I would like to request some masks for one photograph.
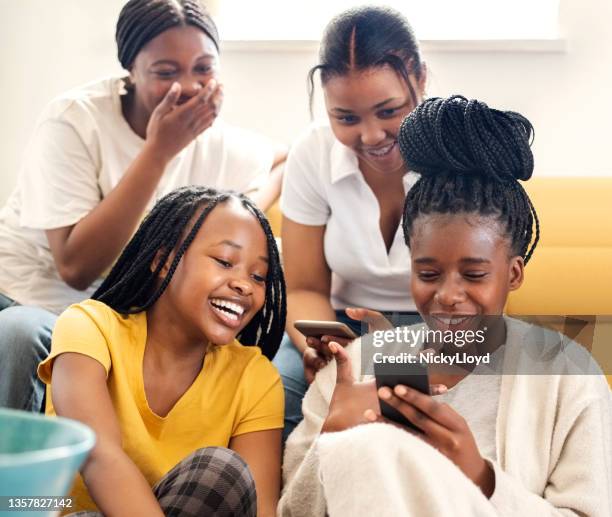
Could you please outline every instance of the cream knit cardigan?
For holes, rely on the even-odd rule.
[[[557,374],[561,371],[573,372],[576,362],[592,361],[580,346],[566,340],[561,345],[558,334],[546,331],[546,345],[539,352],[554,373],[545,375],[508,374],[503,376],[500,389],[496,428],[497,462],[492,462],[495,473],[495,491],[490,501],[500,516],[571,516],[612,517],[612,397],[606,379],[601,375]],[[326,502],[320,479],[316,443],[329,406],[336,380],[336,367],[333,361],[318,373],[303,401],[304,419],[289,438],[286,445],[283,469],[284,489],[278,509],[278,515],[296,517],[325,516]],[[518,365],[533,363],[534,348],[525,353],[534,327],[506,317],[507,333],[505,371],[522,372]],[[351,357],[354,375],[361,371],[360,342],[356,340],[346,348]],[[363,486],[354,486],[355,492],[372,489],[372,480],[363,479]],[[566,370],[558,369],[565,364]]]

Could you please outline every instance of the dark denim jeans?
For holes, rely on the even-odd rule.
[[[19,305],[19,304],[10,298],[0,293],[0,311],[9,307]]]
[[[38,364],[48,356],[51,344],[51,332],[58,316],[41,308],[22,306],[5,296],[0,294],[0,406],[37,412],[44,411],[45,387],[37,375]]]

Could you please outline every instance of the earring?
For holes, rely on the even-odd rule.
[[[124,78],[124,87],[126,91],[130,91],[134,89],[135,86],[131,76],[131,74]]]

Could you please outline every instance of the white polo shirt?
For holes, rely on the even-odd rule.
[[[122,113],[120,94],[124,91],[123,78],[114,77],[91,83],[66,93],[49,104],[40,117],[26,152],[17,187],[0,213],[0,291],[23,304],[40,306],[58,314],[69,305],[87,299],[99,285],[99,280],[85,291],[77,291],[66,285],[58,274],[44,230],[74,225],[87,215],[119,182],[145,143],[129,126]],[[266,179],[273,163],[274,147],[268,139],[218,120],[182,150],[168,165],[147,208],[148,211],[158,199],[178,187],[194,184],[245,192],[255,188]],[[100,245],[104,245],[105,235],[99,235]]]
[[[331,303],[335,310],[349,307],[364,307],[385,311],[416,311],[410,292],[410,276],[411,268],[409,252],[404,240],[402,228],[399,224],[388,254],[379,225],[380,213],[378,201],[359,169],[357,157],[352,150],[337,141],[328,124],[315,124],[292,145],[286,165],[281,200],[281,210],[286,217],[299,224],[314,226],[325,225],[324,244],[325,259],[332,273]],[[415,173],[407,173],[403,179],[405,193],[420,177]]]

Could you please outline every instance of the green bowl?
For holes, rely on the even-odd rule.
[[[95,434],[89,427],[76,421],[59,417],[48,417],[23,411],[0,408],[0,515],[13,515],[23,517],[40,517],[56,515],[61,506],[48,507],[52,501],[41,498],[60,498],[68,494],[78,470],[95,444]],[[41,505],[49,509],[41,511]],[[23,509],[24,505],[30,506],[28,510]]]

